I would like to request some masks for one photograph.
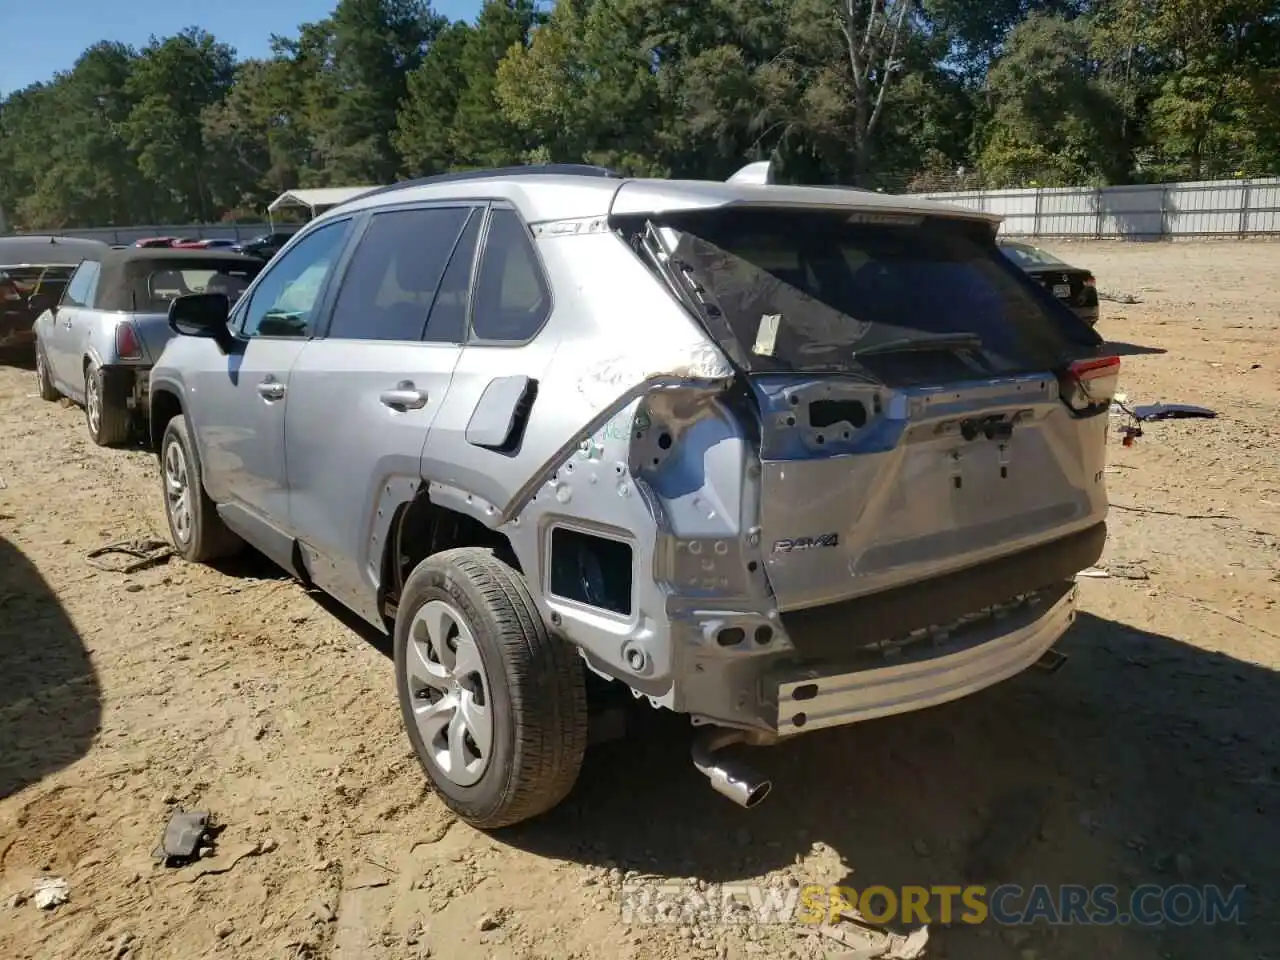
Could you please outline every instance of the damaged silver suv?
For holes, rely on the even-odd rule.
[[[552,808],[572,790],[587,745],[588,679],[596,674],[699,725],[693,759],[718,790],[747,807],[763,799],[770,785],[718,751],[729,743],[773,744],[804,732],[940,704],[1008,678],[1043,658],[1075,617],[1075,573],[1098,559],[1105,537],[1104,442],[1119,360],[1099,355],[1100,337],[998,252],[997,218],[921,200],[839,189],[774,185],[753,166],[728,182],[627,179],[598,168],[569,165],[449,175],[375,189],[315,219],[294,236],[233,306],[215,292],[176,299],[168,319],[176,331],[150,375],[150,422],[173,541],[187,560],[208,562],[248,543],[394,636],[396,683],[407,734],[434,788],[463,819],[483,829],[512,824]]]

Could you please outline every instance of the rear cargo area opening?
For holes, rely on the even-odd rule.
[[[1073,360],[1092,354],[1101,341],[1096,333],[1029,279],[996,248],[991,222],[956,217],[838,210],[755,207],[672,213],[653,220],[676,270],[704,306],[702,321],[740,366],[755,372],[837,373],[891,386],[957,382],[1063,369]]]

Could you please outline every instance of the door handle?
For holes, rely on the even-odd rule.
[[[391,408],[400,410],[424,408],[428,401],[428,396],[426,392],[415,387],[412,381],[401,381],[396,388],[387,390],[381,393],[379,398],[381,403]]]
[[[273,379],[267,379],[260,382],[257,386],[257,390],[262,397],[269,401],[282,399],[285,394],[285,384]]]

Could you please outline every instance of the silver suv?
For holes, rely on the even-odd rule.
[[[770,784],[719,750],[732,742],[761,743],[953,700],[1016,674],[1044,657],[1075,617],[1075,574],[1099,558],[1105,538],[1104,444],[1119,360],[1099,355],[1100,337],[998,252],[996,218],[935,203],[851,190],[773,185],[752,172],[727,182],[626,179],[595,167],[557,166],[450,175],[376,189],[313,220],[283,248],[233,307],[218,293],[179,298],[169,310],[174,337],[150,375],[150,421],[175,546],[190,561],[210,561],[247,543],[394,636],[397,690],[409,739],[436,791],[465,821],[486,829],[546,812],[572,790],[587,743],[589,673],[618,682],[651,705],[687,714],[698,727],[692,758],[719,791],[747,807],[763,800]]]

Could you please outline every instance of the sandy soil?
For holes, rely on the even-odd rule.
[[[822,957],[846,948],[792,924],[627,925],[616,900],[623,881],[899,884],[1022,883],[1247,885],[1244,925],[1182,928],[931,926],[930,958],[1280,958],[1280,738],[1280,432],[1280,243],[1213,243],[1165,245],[1073,244],[1056,248],[1095,271],[1104,290],[1137,294],[1140,305],[1105,303],[1101,329],[1124,357],[1123,387],[1133,402],[1184,401],[1216,408],[1219,418],[1152,423],[1134,447],[1111,446],[1112,537],[1102,565],[1125,575],[1082,581],[1084,613],[1060,646],[1071,658],[1053,675],[1033,671],[974,697],[930,711],[813,736],[753,756],[777,784],[771,800],[743,812],[710,791],[689,764],[682,731],[593,748],[576,794],[548,818],[493,837],[456,824],[427,788],[400,728],[387,643],[253,557],[221,572],[172,561],[128,576],[96,569],[85,555],[108,542],[165,535],[156,463],[143,451],[104,451],[89,444],[79,409],[37,400],[31,372],[0,366],[0,957],[13,958],[525,958]],[[170,807],[211,810],[223,828],[210,859],[170,870],[150,859]],[[65,878],[71,899],[51,912],[18,900],[42,874]]]

